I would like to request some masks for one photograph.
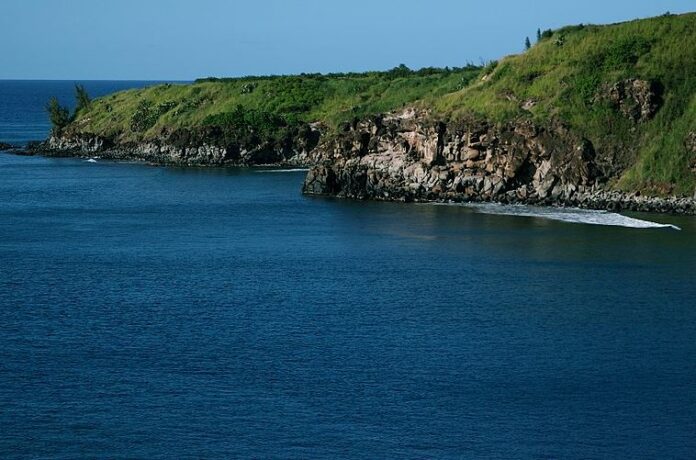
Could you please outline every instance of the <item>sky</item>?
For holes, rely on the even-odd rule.
[[[522,51],[526,35],[533,38],[537,30],[582,23],[604,24],[664,14],[696,11],[695,0],[358,0],[2,0],[0,4],[0,79],[147,80],[187,80],[209,76],[230,76],[383,70],[403,63],[412,68],[462,66],[469,62],[477,64]]]

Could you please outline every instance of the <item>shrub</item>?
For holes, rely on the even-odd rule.
[[[90,108],[92,102],[90,97],[84,86],[76,84],[75,87],[75,96],[76,100],[75,117],[81,110],[86,110]]]
[[[586,73],[578,75],[573,79],[572,86],[577,95],[578,95],[585,106],[589,106],[595,97],[601,83],[601,79],[597,73],[591,72],[593,73]]]
[[[622,70],[628,69],[636,64],[641,56],[650,51],[651,43],[645,39],[633,38],[623,38],[615,41],[605,48],[599,49],[583,58],[582,67],[586,72],[592,72]]]
[[[485,65],[483,69],[483,73],[487,75],[491,73],[496,69],[498,65],[498,61],[496,60],[492,60],[485,64]]]
[[[241,90],[241,94],[251,94],[255,89],[257,85],[253,83],[247,83],[243,85]]]
[[[605,69],[610,70],[635,65],[640,57],[650,51],[651,45],[649,41],[643,38],[627,38],[616,42],[608,49],[605,51],[603,64]]]
[[[152,107],[151,103],[145,100],[141,100],[136,110],[132,116],[130,126],[133,131],[138,132],[146,131],[156,124],[159,117],[158,111]]]
[[[62,131],[70,122],[70,114],[69,109],[61,105],[56,97],[52,97],[46,107],[52,126],[53,135],[60,135]]]
[[[409,76],[412,72],[412,70],[408,68],[405,64],[400,64],[400,65],[394,68],[387,72],[388,76],[392,78],[396,78],[405,77]]]

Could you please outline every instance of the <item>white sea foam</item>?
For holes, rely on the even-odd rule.
[[[284,169],[280,168],[278,169],[274,169],[256,170],[257,173],[279,173],[298,172],[306,172],[310,170],[307,168],[290,168]]]
[[[541,218],[557,221],[572,223],[623,227],[641,229],[670,228],[676,230],[682,230],[673,224],[665,224],[634,218],[611,212],[598,210],[590,210],[575,208],[542,207],[522,205],[511,205],[487,204],[465,204],[464,206],[472,208],[481,213],[489,214]]]

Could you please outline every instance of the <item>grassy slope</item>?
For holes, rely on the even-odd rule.
[[[635,145],[638,155],[629,163],[635,165],[626,172],[616,186],[627,189],[651,189],[655,192],[668,191],[673,184],[675,193],[693,193],[696,179],[689,169],[689,162],[693,160],[683,144],[688,131],[696,131],[696,13],[678,16],[667,16],[606,26],[573,26],[556,31],[524,54],[504,58],[486,79],[459,91],[437,99],[435,105],[437,112],[450,117],[472,112],[496,120],[530,117],[542,123],[554,117],[563,120],[592,141],[598,149],[619,145]],[[593,101],[603,86],[628,78],[638,78],[658,82],[664,86],[664,104],[652,121],[635,126],[606,103]],[[521,101],[534,100],[537,104],[528,113],[520,109]]]
[[[290,123],[297,121],[315,122],[322,121],[331,126],[354,118],[393,110],[422,99],[435,98],[464,87],[480,75],[480,68],[470,67],[466,69],[445,70],[434,69],[417,72],[409,72],[405,75],[397,71],[325,76],[317,75],[271,77],[254,77],[218,80],[201,80],[189,85],[161,85],[118,93],[96,100],[88,111],[79,114],[76,124],[81,130],[99,134],[122,135],[123,140],[136,140],[155,136],[164,128],[194,127],[215,122],[215,115],[234,113],[240,105],[247,111],[281,117]],[[146,129],[133,129],[131,121],[142,102],[161,113],[153,125],[145,124]]]
[[[531,118],[541,123],[554,119],[562,119],[591,140],[597,149],[626,146],[638,156],[627,160],[631,167],[616,185],[621,188],[650,190],[654,192],[693,193],[696,179],[688,167],[693,155],[683,146],[686,133],[696,130],[696,13],[678,16],[667,16],[606,26],[574,26],[555,31],[526,53],[502,59],[484,81],[481,69],[471,68],[452,71],[391,72],[322,76],[315,75],[284,77],[246,78],[199,82],[189,85],[165,85],[119,93],[97,100],[88,111],[80,113],[74,125],[79,131],[118,136],[125,141],[156,137],[162,130],[229,122],[240,117],[225,117],[239,108],[257,115],[243,119],[252,124],[275,117],[270,123],[292,123],[296,121],[322,121],[331,126],[353,118],[396,109],[416,103],[433,109],[438,116],[454,118],[473,113],[494,120]],[[664,103],[654,120],[635,126],[606,103],[593,101],[603,86],[627,78],[639,78],[658,82],[664,86]],[[529,112],[521,109],[521,103],[532,98],[537,103]],[[133,119],[138,116],[145,121],[134,126]]]

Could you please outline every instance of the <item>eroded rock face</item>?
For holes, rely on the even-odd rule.
[[[69,153],[82,153],[86,155],[94,154],[104,150],[111,146],[108,140],[97,136],[83,136],[67,138],[63,137],[51,136],[46,143],[45,148],[56,153],[60,152]]]
[[[322,145],[321,163],[310,171],[303,187],[306,193],[335,195],[356,198],[417,200],[444,199],[459,201],[523,201],[527,202],[562,201],[593,186],[598,173],[594,163],[594,151],[591,142],[574,135],[563,127],[540,128],[527,121],[501,125],[478,122],[451,124],[430,121],[426,113],[409,110],[355,124],[336,138]]]
[[[246,146],[237,142],[228,142],[212,134],[206,137],[193,138],[182,132],[172,133],[151,141],[136,143],[124,143],[85,133],[69,136],[53,137],[36,148],[39,153],[56,156],[98,156],[102,158],[113,159],[140,160],[158,164],[192,165],[199,166],[222,166],[281,165],[306,166],[316,163],[315,148],[320,136],[320,126],[308,126],[306,132],[280,145],[263,142],[256,143],[252,146]]]
[[[660,92],[657,84],[645,80],[635,79],[628,79],[616,83],[606,88],[602,96],[608,100],[611,104],[625,116],[635,123],[639,123],[651,120],[659,108],[661,103]]]

